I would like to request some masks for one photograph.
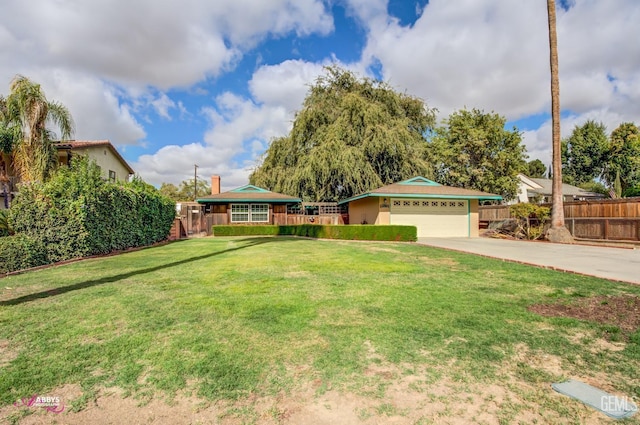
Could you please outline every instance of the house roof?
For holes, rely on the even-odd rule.
[[[135,172],[127,162],[121,155],[109,140],[64,140],[66,141],[57,142],[54,144],[57,149],[62,150],[72,150],[89,148],[98,147],[107,147],[114,155],[123,165],[127,170],[130,174],[134,174]]]
[[[490,200],[500,200],[503,198],[499,195],[478,191],[442,185],[418,175],[417,177],[388,185],[379,188],[341,201],[337,204],[342,204],[368,197],[394,197],[417,198],[444,198],[467,199]]]
[[[218,203],[241,202],[256,202],[279,203],[298,203],[302,202],[300,198],[269,191],[259,187],[251,185],[246,185],[235,189],[218,194],[199,197],[196,202],[203,203]]]
[[[533,178],[520,174],[518,176],[523,183],[527,186],[527,194],[540,195],[545,195],[550,196],[552,193],[552,187],[553,179]],[[602,195],[584,190],[580,188],[569,184],[563,183],[562,186],[562,190],[563,196],[571,196],[594,197],[602,197]]]

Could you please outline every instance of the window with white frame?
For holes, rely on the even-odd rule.
[[[269,222],[269,204],[252,204],[250,209],[251,213],[250,221],[255,222]]]
[[[269,222],[269,204],[231,204],[231,222]]]
[[[232,204],[231,213],[231,222],[249,222],[249,204]]]

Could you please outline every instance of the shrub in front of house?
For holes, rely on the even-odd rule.
[[[391,241],[417,241],[417,230],[415,226],[393,225],[325,225],[303,224],[301,225],[281,225],[231,226],[227,225],[213,226],[212,231],[214,236],[241,236],[264,235],[284,235],[331,239],[356,240]]]
[[[166,239],[175,216],[175,203],[161,195],[154,187],[136,179],[128,183],[110,183],[103,180],[96,164],[82,157],[73,161],[71,168],[60,168],[50,180],[44,183],[33,183],[23,185],[10,210],[9,221],[16,234],[28,236],[46,248],[46,258],[49,263],[147,245]],[[15,255],[21,255],[22,251],[17,250]]]
[[[539,205],[530,203],[518,203],[509,207],[511,217],[513,217],[515,228],[510,233],[518,239],[541,239],[544,235],[544,229],[545,225],[550,218],[551,211],[549,207]]]
[[[47,251],[41,240],[22,234],[17,234],[0,238],[0,274],[2,274],[18,270],[39,266],[48,263],[47,256]]]
[[[212,227],[212,232],[214,236],[250,236],[254,235],[259,236],[270,236],[278,235],[281,226],[273,225],[216,225]]]

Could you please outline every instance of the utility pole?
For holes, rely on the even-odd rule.
[[[197,201],[197,173],[198,165],[196,164],[194,164],[194,202]]]

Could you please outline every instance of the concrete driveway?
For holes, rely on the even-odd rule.
[[[640,249],[633,249],[578,245],[555,244],[544,242],[521,241],[486,238],[419,238],[418,243],[431,246],[469,253],[532,265],[631,283],[640,284]]]

